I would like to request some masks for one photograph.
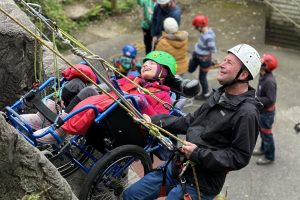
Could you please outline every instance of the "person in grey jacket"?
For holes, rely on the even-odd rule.
[[[209,27],[208,26],[208,18],[204,15],[198,15],[193,18],[192,23],[196,30],[200,31],[200,36],[198,42],[195,44],[194,51],[191,58],[189,62],[189,67],[188,72],[193,73],[197,68],[199,65],[199,75],[198,75],[202,90],[201,94],[198,95],[194,98],[200,100],[204,99],[207,99],[210,95],[209,87],[207,79],[207,74],[209,71],[212,64],[212,54],[217,52],[216,43],[216,36],[213,30]]]
[[[188,195],[193,199],[199,199],[198,195],[198,191],[200,191],[201,200],[213,200],[215,196],[219,194],[224,184],[227,173],[233,170],[238,170],[244,167],[249,163],[257,138],[259,131],[259,110],[262,105],[256,98],[254,89],[247,83],[254,78],[259,72],[261,64],[258,52],[252,47],[246,44],[240,44],[228,50],[228,54],[220,65],[220,69],[217,79],[222,86],[212,94],[206,102],[193,113],[182,117],[178,117],[165,115],[154,115],[151,118],[145,115],[145,119],[159,125],[169,131],[175,134],[186,134],[186,140],[181,150],[185,158],[195,163],[196,177],[194,177],[192,168],[190,167],[184,172],[180,179],[174,176],[174,165],[168,164],[162,166],[167,168],[166,175],[166,185],[167,199],[178,200],[183,198],[183,195]],[[125,200],[132,199],[154,199],[158,197],[164,174],[162,171],[157,170],[145,175],[142,179],[135,183],[124,192],[123,196]],[[196,188],[196,180],[199,184],[199,188]],[[181,172],[179,167],[178,175]]]

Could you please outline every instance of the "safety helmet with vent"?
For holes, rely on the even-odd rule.
[[[133,46],[134,45],[128,44],[124,46],[122,50],[124,56],[126,56],[130,58],[135,58],[137,54],[137,49]]]
[[[275,56],[271,54],[265,53],[267,54],[263,54],[262,57],[262,65],[265,65],[265,69],[270,72],[271,71],[277,68],[278,64],[278,62]]]
[[[208,24],[208,18],[204,15],[198,15],[194,17],[192,21],[192,25],[195,27],[206,27]]]
[[[261,65],[261,61],[260,56],[256,50],[251,46],[246,44],[238,44],[227,51],[233,54],[237,57],[239,58],[239,59],[249,71],[252,77],[250,78],[254,79],[256,77],[260,70]]]
[[[151,60],[163,66],[163,67],[167,67],[168,71],[170,72],[168,76],[170,78],[175,76],[177,69],[177,64],[175,58],[170,54],[166,52],[162,51],[153,51],[149,53],[144,57],[143,62],[148,61],[146,60]]]

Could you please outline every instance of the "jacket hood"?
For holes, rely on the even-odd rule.
[[[165,39],[166,42],[170,45],[177,49],[179,49],[187,43],[188,37],[188,32],[184,31],[178,31],[178,32],[171,34],[169,34],[165,32],[162,33],[162,35],[161,39]]]

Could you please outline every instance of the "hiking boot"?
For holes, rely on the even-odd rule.
[[[206,99],[208,99],[211,95],[211,93],[209,91],[208,93],[206,93],[202,96]]]
[[[204,94],[199,94],[195,96],[195,99],[198,100],[205,100],[209,98],[211,94],[212,93],[205,93],[207,94],[202,95]]]
[[[253,153],[251,154],[254,156],[259,156],[264,155],[264,153],[259,147],[258,149],[254,149]]]
[[[257,166],[258,165],[266,165],[270,164],[274,162],[274,160],[270,160],[264,157],[259,159],[256,161]]]

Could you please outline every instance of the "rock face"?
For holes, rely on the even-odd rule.
[[[6,122],[2,115],[0,115],[0,189],[0,196],[2,200],[21,199],[27,194],[33,193],[36,194],[50,188],[44,195],[42,199],[63,200],[73,200],[77,199],[73,193],[69,185],[64,178],[62,178],[53,164],[37,149],[31,145],[11,126]]]
[[[0,87],[0,108],[2,108],[6,105],[10,104],[18,97],[22,94],[23,90],[27,90],[27,87],[32,84],[33,80],[34,48],[34,39],[19,26],[0,11],[0,39],[1,43],[0,48],[0,78],[1,82]],[[17,19],[23,24],[30,29],[34,31],[34,26],[23,12],[20,12],[20,10],[15,3],[11,0],[2,0],[0,3],[1,8]]]
[[[0,39],[1,43],[0,48],[0,78],[1,82],[0,87],[0,109],[10,104],[20,97],[26,91],[30,90],[33,82],[34,82],[34,75],[35,39],[20,26],[5,15],[4,13],[0,12]],[[33,32],[36,32],[35,27],[25,13],[20,10],[13,0],[1,0],[0,3],[1,8],[18,20]],[[49,76],[53,75],[52,62],[53,64],[53,54],[48,50],[43,47],[43,68],[41,72],[43,76],[46,75],[44,79]],[[60,60],[58,60],[59,68],[65,68]],[[39,74],[39,63],[37,63],[37,74]],[[37,61],[40,60],[37,53]]]

